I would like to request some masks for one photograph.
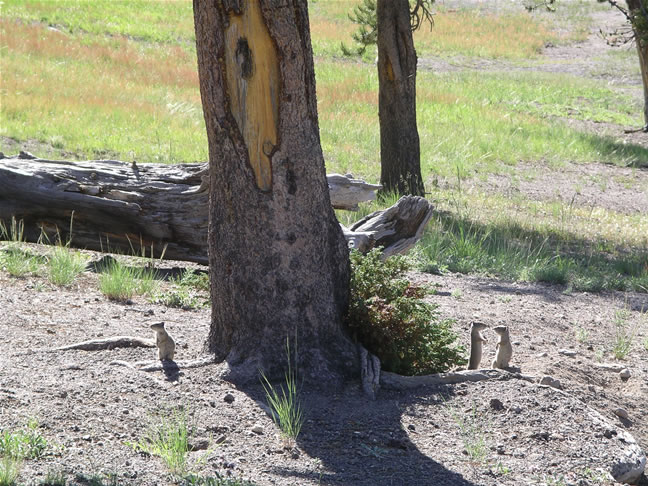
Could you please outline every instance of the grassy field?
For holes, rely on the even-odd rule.
[[[581,130],[562,122],[566,119],[634,126],[642,125],[640,105],[628,92],[577,76],[526,71],[468,69],[448,72],[420,71],[418,78],[418,117],[424,178],[429,189],[439,186],[432,196],[441,211],[416,251],[423,268],[492,274],[514,279],[558,281],[578,290],[610,288],[648,290],[647,221],[645,216],[578,208],[562,201],[536,201],[477,191],[462,191],[462,181],[509,173],[524,162],[555,169],[566,163],[612,163],[620,166],[640,165],[648,159],[647,149]],[[39,156],[74,158],[103,158],[172,163],[206,161],[207,145],[198,87],[191,1],[56,1],[4,0],[0,22],[0,67],[2,71],[0,126],[0,152],[17,141]],[[376,71],[371,51],[362,59],[343,58],[339,42],[349,43],[354,27],[346,18],[356,1],[311,0],[310,4],[321,135],[328,172],[349,172],[375,182],[379,175],[379,139]],[[526,13],[523,9],[477,15],[474,10],[439,7],[432,30],[425,26],[415,35],[419,56],[533,65],[545,43],[566,44],[583,39],[589,28],[589,13],[604,7],[591,2],[573,2],[555,15]],[[627,65],[627,53],[607,55],[617,69]]]

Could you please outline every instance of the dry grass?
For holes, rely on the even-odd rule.
[[[435,17],[434,27],[430,30],[426,25],[415,33],[415,41],[419,52],[445,56],[455,54],[483,57],[521,59],[525,58],[536,57],[547,42],[556,40],[557,36],[531,15],[522,12],[499,15],[487,14],[474,9],[468,10],[450,10],[440,9]]]

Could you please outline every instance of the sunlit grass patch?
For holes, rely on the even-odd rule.
[[[479,57],[522,59],[536,57],[547,42],[557,40],[558,36],[520,6],[518,14],[514,9],[498,15],[484,12],[474,8],[453,10],[440,7],[434,18],[434,25],[431,29],[425,25],[415,33],[415,42],[419,55],[428,55],[449,56],[458,54],[466,56]]]
[[[435,176],[452,177],[459,171],[465,176],[477,173],[502,172],[507,165],[514,165],[521,161],[540,160],[551,165],[560,165],[566,160],[578,162],[611,162],[622,166],[648,160],[648,151],[642,147],[619,142],[609,137],[579,131],[560,121],[565,117],[635,126],[640,124],[641,108],[628,96],[622,96],[607,87],[575,77],[530,72],[510,73],[481,73],[469,72],[438,74],[422,72],[418,75],[417,104],[418,126],[421,143],[421,162],[424,178],[429,179]],[[327,170],[363,176],[375,181],[379,174],[379,130],[377,98],[378,82],[375,67],[350,62],[320,61],[317,66],[319,118],[322,144],[327,163]]]
[[[110,299],[120,301],[126,301],[136,295],[152,295],[157,288],[156,273],[155,269],[148,267],[140,267],[128,266],[118,261],[114,261],[100,274],[99,281],[99,285],[100,291]]]
[[[428,227],[422,240],[416,248],[423,265],[432,271],[447,270],[464,273],[481,273],[516,280],[542,281],[564,285],[574,290],[596,291],[604,289],[648,291],[648,219],[643,215],[627,215],[608,210],[573,206],[568,203],[531,201],[521,198],[512,199],[501,196],[478,192],[460,193],[453,191],[439,191],[436,205],[439,212]]]
[[[143,53],[135,42],[121,39],[116,44],[103,40],[94,40],[85,46],[73,38],[39,27],[28,27],[6,21],[1,24],[4,30],[16,31],[11,37],[28,39],[25,43],[7,47],[2,59],[2,70],[12,74],[3,78],[2,126],[4,134],[19,140],[37,140],[74,153],[83,158],[100,158],[108,156],[152,162],[184,162],[203,161],[207,159],[207,144],[194,59],[189,56],[174,56],[174,48],[150,46]],[[39,44],[41,38],[53,40],[45,43],[55,52],[40,51]],[[29,64],[24,61],[26,55],[30,58]]]
[[[144,41],[176,43],[180,41],[190,43],[194,40],[194,26],[191,0],[156,1],[142,0],[117,1],[111,0],[92,0],[92,2],[81,2],[74,0],[4,0],[3,15],[9,18],[18,18],[28,22],[40,22],[72,34],[85,33],[115,36],[126,36]]]
[[[85,269],[87,258],[79,252],[62,245],[57,245],[52,249],[48,258],[48,277],[51,283],[62,286],[71,284]]]

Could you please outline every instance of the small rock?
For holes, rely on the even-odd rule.
[[[603,433],[604,437],[608,439],[611,439],[612,437],[617,435],[617,434],[616,430],[612,429],[606,428]]]
[[[604,371],[616,372],[619,373],[626,368],[625,367],[625,366],[619,364],[611,363],[597,363],[599,364],[594,364],[594,366]]]
[[[258,424],[255,424],[251,429],[252,432],[256,434],[260,435],[264,433],[264,430],[262,426]]]
[[[57,396],[60,398],[66,398],[68,396],[68,392],[64,390],[59,392],[58,391]]]
[[[415,431],[416,427],[415,429],[415,425],[411,424],[408,425],[408,430],[413,431]]]
[[[619,372],[619,374],[620,378],[626,380],[630,378],[631,374],[630,370],[627,368],[625,368]]]
[[[570,357],[576,356],[577,354],[577,352],[572,350],[564,349],[559,349],[558,352],[559,354],[564,355]]]
[[[627,411],[623,408],[617,408],[613,410],[614,414],[623,419],[628,419],[629,415]]]
[[[18,157],[20,159],[28,159],[32,160],[38,158],[29,152],[25,151],[20,151]]]
[[[545,375],[540,379],[539,384],[549,386],[558,389],[562,389],[562,385],[561,385],[560,381],[548,375]]]
[[[503,404],[499,399],[494,398],[490,400],[490,406],[493,410],[500,411],[504,409],[504,405]]]
[[[203,450],[208,450],[210,443],[208,439],[202,438],[195,438],[191,439],[187,445],[189,451],[193,452]]]
[[[235,400],[234,394],[228,393],[223,397],[223,400],[227,403],[233,403]]]
[[[543,358],[548,356],[548,353],[546,352],[541,352],[536,355],[537,358]]]

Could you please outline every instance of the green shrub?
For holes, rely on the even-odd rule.
[[[374,249],[365,256],[353,250],[350,257],[352,270],[350,303],[346,321],[349,328],[359,342],[379,358],[383,369],[405,375],[412,375],[442,372],[453,366],[465,363],[464,348],[456,344],[457,335],[451,330],[451,321],[440,319],[435,306],[422,300],[427,290],[413,285],[403,276],[411,266],[406,258],[399,256],[390,257],[382,262],[380,249]]]

